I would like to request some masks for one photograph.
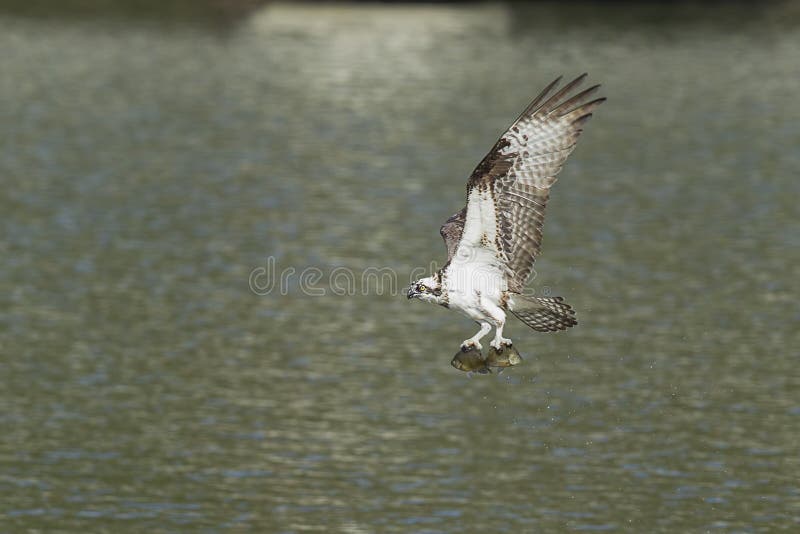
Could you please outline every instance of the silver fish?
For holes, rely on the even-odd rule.
[[[451,365],[457,369],[466,372],[471,373],[475,372],[481,374],[487,374],[492,372],[486,365],[486,359],[481,352],[481,351],[473,346],[469,350],[456,353],[451,362]]]
[[[501,345],[500,351],[490,346],[488,355],[484,364],[489,367],[499,367],[503,368],[517,365],[524,360],[513,345]]]

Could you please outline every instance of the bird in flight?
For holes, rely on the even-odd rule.
[[[448,252],[445,266],[430,276],[417,280],[408,288],[407,296],[456,310],[477,322],[481,330],[460,345],[463,353],[481,351],[481,340],[495,327],[495,335],[490,345],[496,352],[512,346],[512,340],[503,337],[508,311],[532,329],[542,332],[564,330],[577,324],[574,311],[561,297],[536,297],[523,294],[540,249],[545,209],[551,188],[569,155],[573,150],[585,124],[605,98],[591,99],[600,85],[577,91],[588,75],[584,74],[557,90],[561,77],[548,85],[523,111],[473,171],[467,183],[466,206],[446,220],[439,230]]]

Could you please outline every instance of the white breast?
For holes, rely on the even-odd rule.
[[[469,261],[452,261],[445,272],[445,286],[448,296],[449,307],[463,313],[474,320],[481,320],[487,318],[481,306],[481,299],[487,299],[499,306],[503,294],[507,289],[507,283],[502,271],[497,265],[493,255],[491,255],[492,261],[486,262],[473,260]]]

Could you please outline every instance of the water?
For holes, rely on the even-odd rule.
[[[458,5],[405,7],[271,4],[217,20],[156,7],[55,12],[6,3],[0,10],[0,98],[2,250],[0,277],[0,516],[4,531],[223,531],[302,532],[774,531],[800,528],[800,390],[797,285],[800,261],[800,107],[797,103],[800,13],[790,4],[695,7]],[[453,313],[376,290],[339,297],[325,284],[335,269],[393,268],[405,284],[414,268],[445,259],[437,226],[461,206],[466,177],[505,126],[546,82],[588,70],[609,98],[593,119],[553,192],[534,288],[564,296],[578,310],[579,327],[557,335],[537,334],[514,322],[507,331],[527,360],[505,374],[468,378],[448,364],[460,341],[474,333],[474,324]],[[252,271],[267,268],[271,257],[277,271],[297,269],[286,290],[259,296],[248,287]],[[325,296],[304,295],[297,277],[306,266],[320,269]]]

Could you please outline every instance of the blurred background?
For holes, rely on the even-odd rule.
[[[800,6],[795,2],[272,3],[253,1],[1,0],[0,5],[0,212],[2,216],[0,287],[0,518],[4,531],[59,531],[459,532],[624,531],[647,532],[763,532],[800,529],[800,344],[797,281],[800,277],[800,105]],[[405,285],[414,269],[445,260],[438,225],[462,206],[467,175],[514,117],[552,79],[587,72],[606,97],[553,190],[534,289],[563,296],[578,310],[579,326],[563,334],[536,334],[515,321],[507,330],[527,360],[504,374],[469,378],[448,364],[460,342],[474,333],[474,324],[458,314],[376,290],[309,296],[294,276],[283,291],[256,294],[248,280],[273,260],[277,273],[315,267],[326,277],[336,269],[392,268]]]

